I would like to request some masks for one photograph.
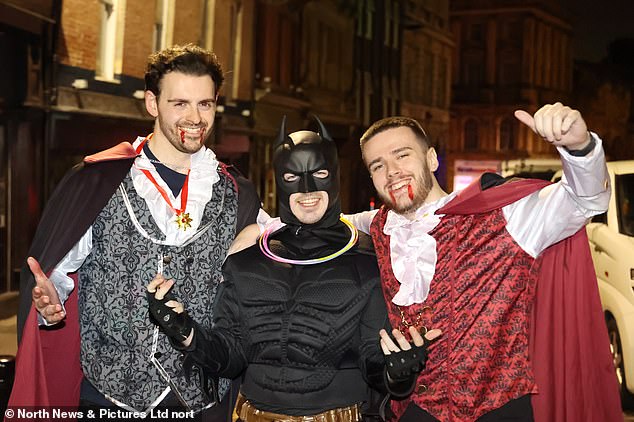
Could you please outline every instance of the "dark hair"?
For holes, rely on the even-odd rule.
[[[175,45],[166,49],[151,54],[148,58],[145,76],[145,88],[158,96],[160,92],[160,82],[164,75],[173,71],[180,72],[189,75],[200,76],[209,75],[213,80],[217,94],[224,80],[223,72],[221,67],[215,54],[191,43],[184,45]]]
[[[361,149],[371,138],[380,133],[389,129],[404,127],[408,127],[414,133],[416,137],[423,145],[425,149],[432,146],[430,140],[422,126],[413,118],[401,116],[397,116],[393,117],[389,117],[379,120],[371,125],[362,136],[360,140],[360,145]]]

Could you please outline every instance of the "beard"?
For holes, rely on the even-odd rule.
[[[415,177],[413,177],[408,188],[411,194],[409,198],[405,199],[401,198],[397,199],[393,197],[388,193],[378,192],[379,196],[387,208],[394,211],[398,214],[408,214],[416,211],[419,207],[423,205],[433,187],[433,182],[431,174],[426,163],[425,162],[422,171]]]
[[[207,122],[203,121],[196,125],[188,124],[185,122],[178,122],[173,125],[170,125],[159,119],[159,126],[161,131],[175,149],[181,152],[189,154],[193,154],[199,151],[211,134],[211,130],[205,130],[208,126]],[[184,132],[179,127],[196,128],[200,129],[200,134],[195,134]]]

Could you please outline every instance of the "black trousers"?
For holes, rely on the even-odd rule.
[[[526,395],[511,401],[499,408],[485,414],[476,420],[479,422],[532,422],[534,421],[530,395]],[[427,412],[411,402],[404,413],[399,420],[401,422],[437,422],[439,421]]]

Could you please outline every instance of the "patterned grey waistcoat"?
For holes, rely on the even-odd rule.
[[[164,276],[175,280],[173,292],[193,318],[205,327],[212,327],[212,305],[221,277],[221,266],[235,233],[237,210],[237,193],[232,180],[220,171],[220,180],[214,184],[212,198],[206,206],[199,230],[204,232],[198,239],[182,247],[168,246],[156,244],[142,236],[134,226],[124,203],[121,189],[116,191],[93,224],[93,249],[79,271],[79,307],[81,342],[81,362],[84,375],[101,393],[138,411],[143,411],[154,405],[169,385],[149,358],[152,350],[154,325],[149,321],[145,287],[153,278],[162,259]],[[181,396],[191,409],[198,410],[209,404],[199,388],[198,373],[194,373],[188,383],[183,375],[181,353],[171,347],[166,336],[160,333],[158,337],[156,357],[176,386]],[[163,235],[154,222],[144,199],[137,195],[129,173],[122,182],[134,213],[140,224],[153,239],[164,239]],[[222,398],[228,387],[229,381],[221,378],[219,391]]]

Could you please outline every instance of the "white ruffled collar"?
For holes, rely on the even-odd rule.
[[[388,212],[383,232],[390,237],[390,249],[392,269],[396,278],[400,283],[399,292],[391,299],[394,304],[401,306],[407,306],[417,303],[421,303],[427,298],[430,285],[434,275],[437,257],[436,242],[434,238],[428,234],[432,230],[439,224],[442,216],[434,213],[456,196],[455,192],[434,202],[422,205],[415,213],[415,218],[411,220],[391,210]]]

